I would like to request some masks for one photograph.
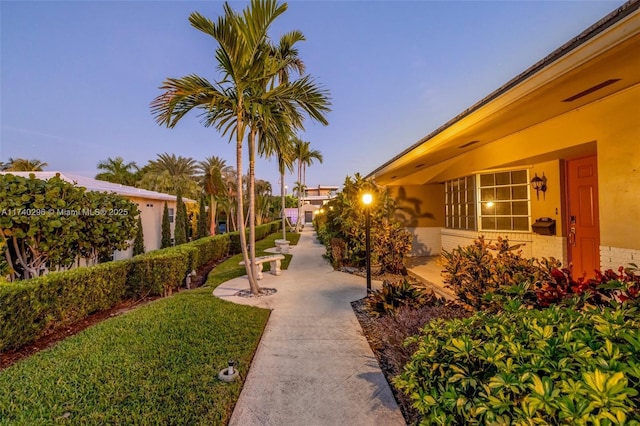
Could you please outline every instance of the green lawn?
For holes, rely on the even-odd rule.
[[[211,287],[181,292],[171,297],[158,300],[126,314],[107,320],[61,342],[54,347],[36,354],[0,372],[0,425],[75,424],[130,424],[215,425],[227,423],[240,393],[242,382],[228,384],[217,381],[217,375],[230,359],[237,360],[241,378],[245,377],[269,315],[269,311],[225,302],[211,296],[211,288],[230,278],[243,274],[243,267],[238,266],[239,256],[233,256],[213,270],[207,283]],[[257,254],[274,245],[273,241],[281,235],[275,234],[256,244]],[[299,235],[291,234],[287,239],[297,243]],[[291,260],[288,254],[283,269]]]

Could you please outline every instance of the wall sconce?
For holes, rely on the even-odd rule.
[[[544,172],[543,171],[542,177],[539,177],[536,172],[535,175],[530,182],[532,186],[532,188],[536,190],[536,194],[538,201],[539,199],[539,192],[542,191],[543,193],[543,197],[546,198],[547,183],[547,179],[544,174]]]

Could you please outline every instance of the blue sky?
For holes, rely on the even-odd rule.
[[[275,23],[270,34],[275,40],[284,32],[298,28],[308,39],[300,45],[300,55],[317,81],[331,91],[332,107],[327,128],[309,121],[301,137],[323,153],[325,163],[312,165],[307,172],[307,186],[342,184],[346,175],[366,174],[494,90],[622,4],[618,1],[374,1],[291,1],[287,12]],[[222,2],[128,1],[0,1],[0,161],[15,157],[37,158],[48,163],[47,170],[60,170],[94,177],[98,161],[119,155],[142,166],[159,153],[168,152],[200,160],[215,154],[235,166],[235,148],[226,138],[200,125],[196,112],[184,118],[173,130],[156,125],[148,107],[164,78],[197,73],[214,82],[217,78],[214,56],[215,40],[189,26],[188,15],[195,10],[213,19],[222,13]],[[262,160],[257,165],[257,177],[271,181],[276,194],[279,187],[276,163]],[[236,11],[247,2],[230,2]],[[296,178],[287,177],[289,189]]]

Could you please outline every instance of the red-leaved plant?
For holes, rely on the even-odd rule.
[[[586,303],[597,305],[605,305],[613,301],[620,303],[627,301],[637,303],[640,292],[640,277],[637,265],[631,264],[627,268],[620,266],[617,273],[610,269],[603,272],[595,270],[595,277],[588,279],[584,276],[574,279],[571,275],[571,270],[564,268],[554,268],[551,272],[551,280],[538,284],[535,290],[538,306],[545,307],[562,302],[566,298],[574,296],[581,296]]]

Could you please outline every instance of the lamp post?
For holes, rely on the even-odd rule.
[[[366,216],[365,224],[366,240],[366,276],[367,294],[371,293],[371,263],[370,240],[370,206],[373,200],[373,197],[371,193],[364,193],[362,197],[362,201],[365,206]]]

